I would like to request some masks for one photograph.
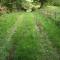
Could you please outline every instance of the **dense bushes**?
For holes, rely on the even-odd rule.
[[[26,1],[28,2],[23,2],[22,4],[22,8],[24,8],[27,12],[38,9],[39,7],[40,9],[40,3],[37,2],[33,3]]]
[[[39,8],[40,6],[39,6],[40,4],[37,3],[36,2],[38,2],[38,0],[36,0],[36,2],[32,0],[30,2],[29,0],[25,0],[23,1],[23,0],[4,0],[4,2],[3,1],[0,1],[0,3],[2,3],[2,5],[3,5],[7,7],[7,9],[9,9],[10,10],[10,13],[12,10],[16,9],[16,10],[24,9],[28,11],[31,11],[32,9],[36,9]],[[34,3],[35,3],[35,4]],[[36,7],[35,7],[36,6]],[[39,6],[39,7],[38,6]]]
[[[24,9],[23,10],[31,11],[39,8],[39,7],[43,7],[45,4],[46,3],[51,4],[49,5],[60,6],[60,1],[58,0],[59,1],[53,0],[0,0],[0,4],[6,6],[9,11],[11,12],[15,10],[19,11],[18,10],[20,11],[20,10]],[[46,5],[47,5],[48,4],[46,4]]]
[[[3,6],[2,8],[0,5],[0,15],[1,15],[7,12],[7,8]]]

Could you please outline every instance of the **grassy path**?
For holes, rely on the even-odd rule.
[[[49,39],[48,31],[45,30],[45,26],[44,26],[45,25],[43,20],[45,20],[46,23],[46,20],[42,18],[45,18],[43,15],[42,16],[38,13],[33,16],[35,16],[36,24],[35,25],[36,25],[38,30],[37,31],[38,33],[41,33],[39,35],[40,36],[40,39],[39,40],[40,40],[40,43],[39,44],[41,44],[44,48],[43,48],[44,49],[46,55],[48,55],[46,54],[47,53],[47,51],[49,52],[52,53],[50,57],[51,57],[51,60],[55,60],[56,58],[54,59],[54,55],[55,55],[55,57],[57,57],[58,60],[59,60],[59,54],[58,55],[57,48],[56,47],[54,49],[53,42],[51,41],[51,39]],[[41,44],[41,42],[43,42],[43,44]],[[47,50],[45,50],[45,48],[47,48]],[[39,15],[40,17],[38,17]],[[48,28],[47,26],[46,28]],[[50,52],[49,49],[50,49]],[[41,18],[41,17],[43,17]],[[48,22],[47,23],[48,24]],[[46,46],[48,46],[46,47]],[[49,58],[48,59],[49,60]],[[42,19],[43,19],[43,20]],[[52,56],[52,57],[51,57]],[[44,58],[45,59],[45,58]],[[43,60],[43,59],[42,60]]]
[[[7,28],[7,33],[5,38],[6,42],[5,41],[4,46],[6,46],[5,51],[3,49],[3,53],[4,51],[6,56],[1,56],[4,58],[2,59],[0,58],[1,60],[5,60],[3,59],[8,60],[59,60],[59,55],[57,51],[57,48],[52,45],[56,42],[53,43],[50,39],[49,36],[51,35],[48,35],[52,33],[50,30],[51,30],[50,24],[49,26],[49,22],[47,22],[46,18],[38,13],[25,13],[23,14],[19,14],[15,15],[17,16],[17,18],[13,25],[8,29]],[[53,28],[55,28],[55,25],[52,25],[52,30],[55,31]],[[50,20],[49,21],[52,23]],[[50,33],[48,34],[49,31]],[[57,34],[58,36],[58,33]]]
[[[7,47],[6,49],[7,45],[9,49],[9,46],[6,44],[9,44],[7,40],[7,36],[10,36],[8,35],[7,34],[7,30],[8,30],[12,27],[10,26],[14,26],[13,25],[16,21],[16,16],[13,14],[9,14],[11,15],[8,14],[6,15],[4,15],[0,17],[0,60],[4,60],[7,54],[6,51],[7,53]],[[12,21],[12,19],[13,19],[13,20]]]
[[[9,50],[10,46],[11,43],[10,42],[12,37],[16,31],[18,27],[22,21],[21,22],[22,18],[21,20],[22,16],[23,15],[18,15],[17,20],[15,17],[16,21],[12,24],[14,25],[11,25],[11,27],[7,29],[6,34],[5,32],[6,36],[4,38],[5,42],[2,47],[3,48],[0,47],[2,51],[5,50],[6,46],[7,48],[7,45]],[[12,22],[12,21],[11,20],[11,22]],[[6,27],[7,27],[7,26],[6,25]],[[13,46],[13,48],[14,48],[14,47]],[[5,52],[6,52],[7,51],[5,51]],[[4,53],[3,52],[3,54],[4,54]],[[4,59],[5,59],[5,58],[4,57]]]
[[[11,41],[11,39],[14,34],[18,28],[18,27],[21,23],[22,21],[23,15],[20,15],[19,17],[19,14],[17,19],[14,25],[9,29],[7,34],[8,34],[6,38],[6,40]],[[16,43],[15,41],[13,45],[9,50],[9,55],[7,57],[8,60],[13,60],[13,57],[12,56],[15,50],[15,43]]]
[[[8,30],[7,29],[7,33],[6,40],[10,41],[11,39],[11,38],[16,31],[18,26],[19,26],[22,21],[21,21],[23,17],[23,15],[18,16],[20,15],[18,15],[16,22],[14,23],[12,27]]]

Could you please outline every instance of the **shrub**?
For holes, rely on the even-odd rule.
[[[35,10],[39,8],[40,8],[40,3],[33,3],[26,1],[24,2],[22,2],[22,8],[23,8],[28,12],[32,12],[30,11]]]
[[[0,15],[1,15],[7,12],[7,8],[3,6],[0,6]]]

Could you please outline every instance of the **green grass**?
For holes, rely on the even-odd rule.
[[[8,59],[13,60],[59,60],[60,56],[60,29],[53,20],[45,16],[39,12],[33,12],[27,13],[23,12],[21,13],[14,13],[6,14],[2,16],[0,16],[0,60],[10,60]]]

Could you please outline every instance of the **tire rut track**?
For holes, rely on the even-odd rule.
[[[3,50],[7,48],[8,51],[7,53],[8,53],[7,57],[5,57],[6,60],[13,60],[13,56],[12,55],[14,54],[14,51],[15,51],[15,44],[16,42],[13,43],[12,45],[11,45],[11,38],[12,38],[12,36],[13,36],[22,22],[23,15],[19,15],[17,16],[17,20],[9,30],[8,29],[6,34],[5,40],[6,40],[5,44],[3,46],[4,47]],[[11,48],[10,45],[11,45]],[[9,47],[8,47],[9,46]],[[4,52],[5,53],[5,52]],[[5,54],[6,55],[6,54]]]
[[[23,15],[22,15],[18,17],[17,21],[14,25],[11,30],[11,33],[9,34],[8,41],[12,40],[11,39],[11,38],[16,31],[19,25],[22,21],[22,19]],[[14,42],[12,45],[12,46],[9,50],[9,54],[7,58],[7,60],[13,60],[15,58],[13,57],[16,47],[16,43],[18,42]]]
[[[56,60],[56,59],[59,60],[59,54],[57,53],[57,49],[56,48],[53,48],[53,45],[52,42],[50,41],[47,32],[45,31],[43,24],[41,22],[36,19],[36,16],[34,17],[36,21],[36,25],[35,27],[37,31],[37,34],[41,35],[39,36],[40,43],[38,45],[41,45],[41,48],[44,49],[46,51],[44,52],[47,55],[47,58],[50,60],[52,59],[52,60],[54,60],[54,58],[57,58],[55,59]],[[49,59],[47,53],[49,53],[50,52],[52,56],[51,56],[51,59]],[[47,50],[50,49],[51,51]],[[43,46],[42,43],[44,43]],[[50,54],[49,57],[50,57]],[[40,43],[41,43],[41,44]],[[45,46],[44,46],[45,45]],[[46,48],[45,47],[46,47]]]

